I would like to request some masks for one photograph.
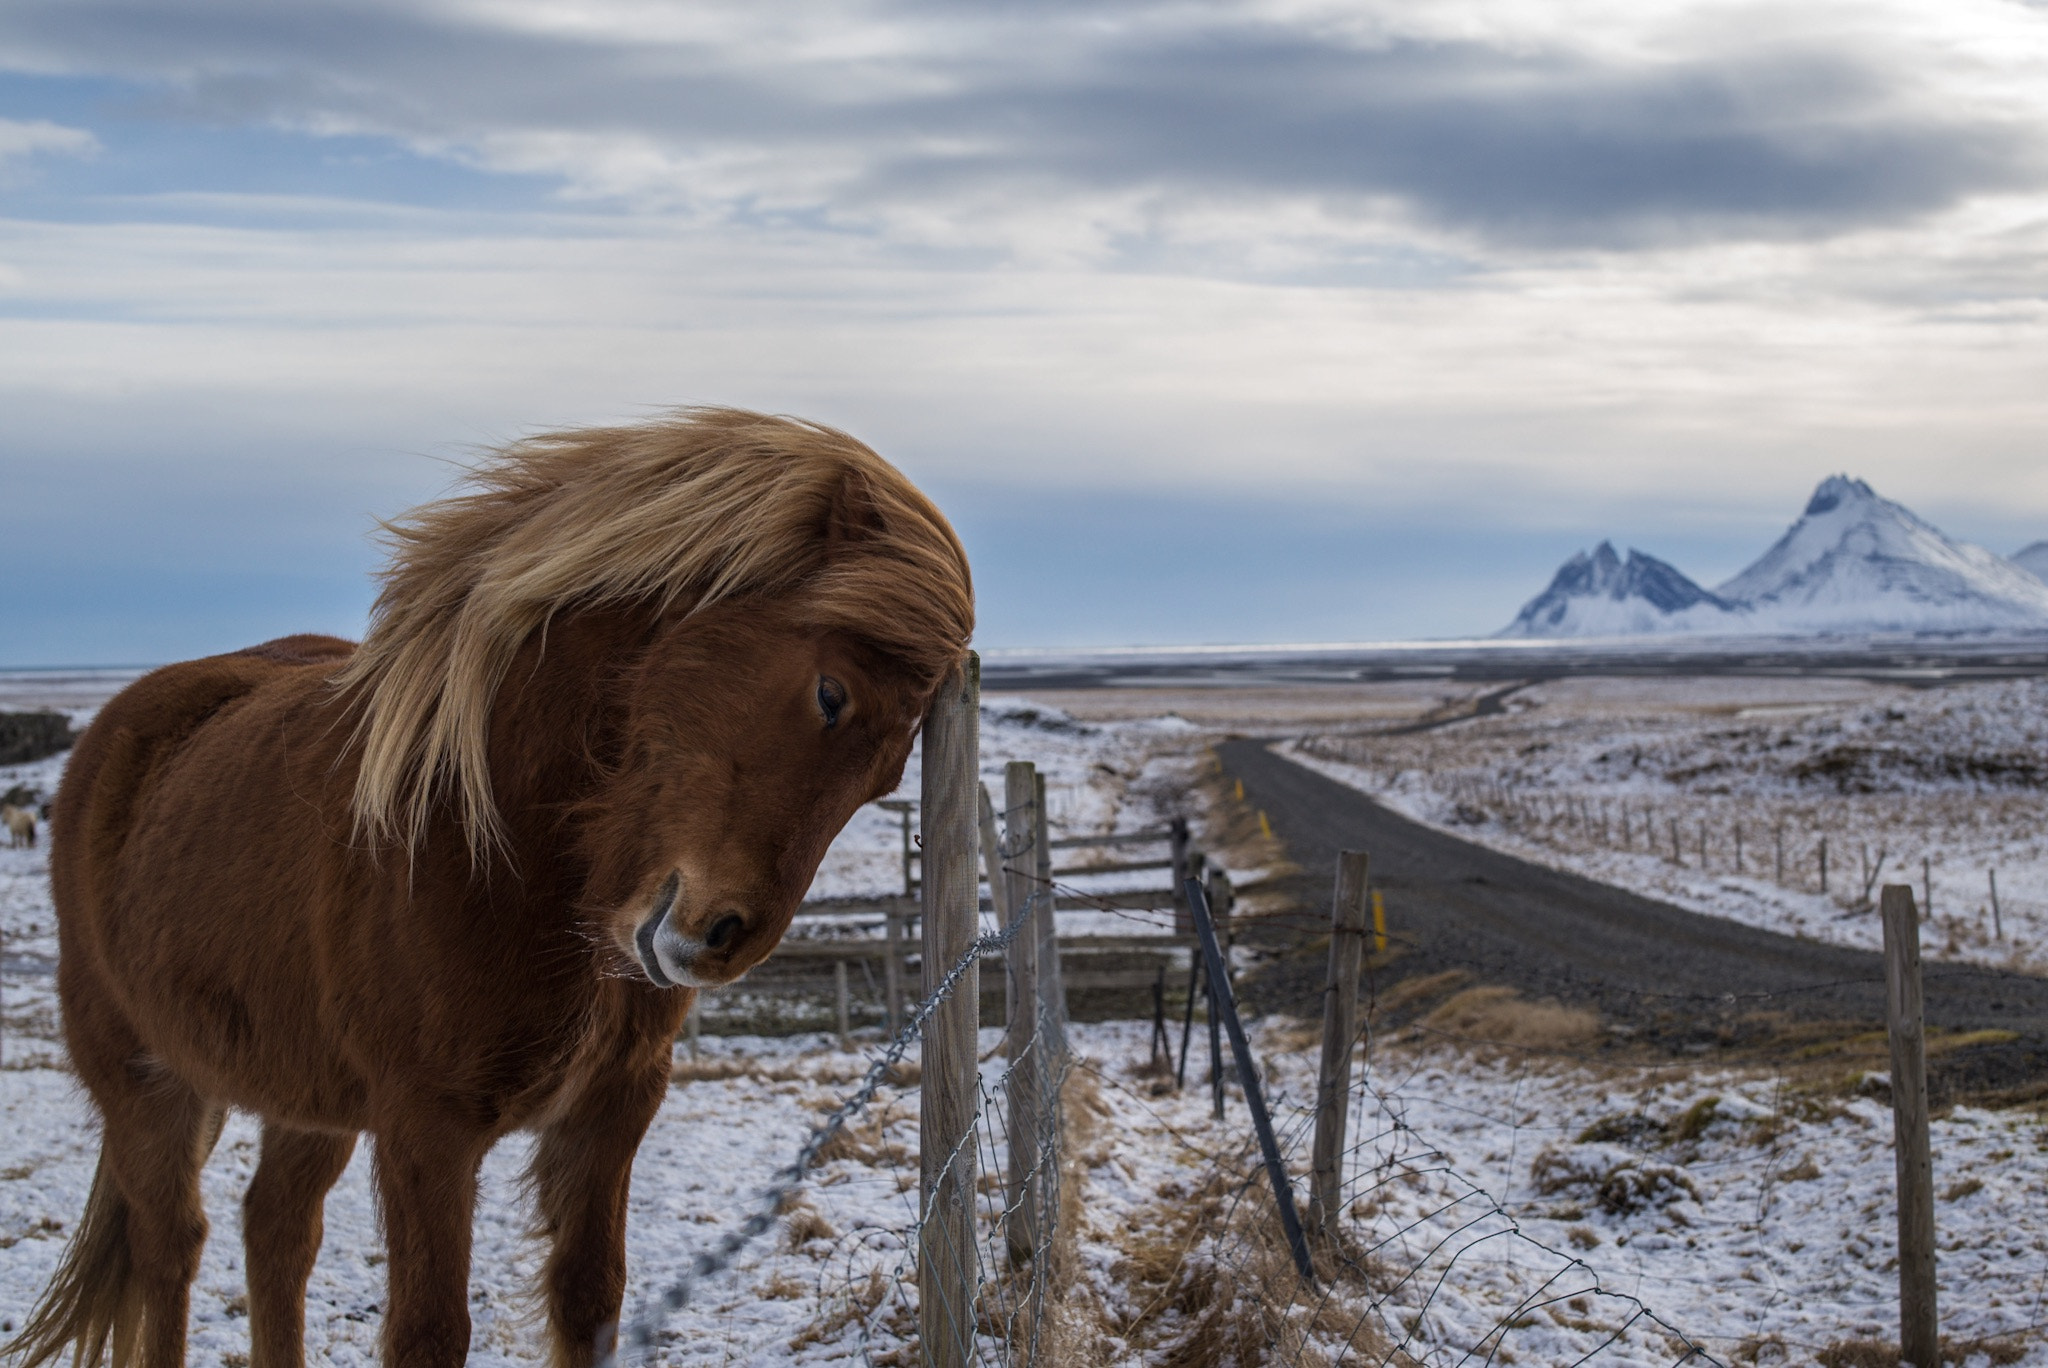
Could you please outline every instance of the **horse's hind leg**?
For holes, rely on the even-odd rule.
[[[115,1364],[126,1362],[123,1346],[138,1348],[140,1368],[183,1368],[191,1281],[196,1277],[208,1228],[200,1191],[199,1174],[219,1135],[224,1113],[144,1056],[137,1056],[125,1067],[132,1084],[110,1096],[107,1090],[94,1088],[105,1119],[101,1163],[124,1201],[128,1251],[127,1294],[113,1332]]]
[[[265,1122],[259,1166],[243,1200],[243,1227],[249,1297],[251,1368],[298,1368],[304,1361],[304,1292],[322,1240],[324,1198],[353,1155],[355,1136],[303,1131]]]

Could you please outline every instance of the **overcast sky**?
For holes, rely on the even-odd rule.
[[[1570,552],[1611,536],[1715,584],[1763,550],[1827,473],[1852,472],[1956,534],[2005,553],[2048,532],[2048,5],[1994,0],[1772,4],[1488,3],[655,3],[650,0],[129,0],[10,0],[0,14],[0,664],[168,660],[303,628],[359,632],[377,558],[372,521],[441,491],[474,449],[529,431],[715,401],[801,414],[846,427],[898,462],[952,513],[976,559],[984,646],[1480,635],[1502,626]]]

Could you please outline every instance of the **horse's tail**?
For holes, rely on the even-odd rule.
[[[115,1367],[133,1362],[141,1327],[141,1297],[132,1265],[128,1231],[129,1206],[112,1181],[103,1151],[82,1217],[51,1283],[27,1319],[19,1335],[0,1348],[0,1355],[14,1358],[19,1368],[37,1368],[75,1350],[75,1368],[99,1368],[111,1347]]]

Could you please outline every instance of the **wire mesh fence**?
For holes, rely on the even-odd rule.
[[[687,1306],[701,1283],[730,1267],[745,1248],[768,1232],[818,1163],[892,1078],[906,1079],[906,1058],[917,1049],[919,1203],[889,1273],[871,1264],[869,1282],[879,1295],[857,1313],[864,1324],[897,1324],[892,1345],[864,1344],[872,1363],[912,1361],[937,1368],[1043,1362],[1063,1215],[1061,1094],[1067,1073],[1067,1027],[1058,963],[1043,785],[1028,762],[1009,765],[1002,834],[975,814],[989,805],[978,783],[978,674],[971,658],[935,701],[924,732],[922,971],[927,991],[861,1078],[750,1205],[749,1212],[631,1321],[622,1338],[625,1354],[642,1363],[661,1360],[663,1320]],[[981,1053],[979,969],[983,961],[1001,954],[1008,987],[1005,1031],[997,1049]],[[979,930],[977,854],[988,854],[988,878],[1001,925],[983,935]]]
[[[1339,1208],[1334,1237],[1310,1229],[1315,1278],[1302,1277],[1290,1256],[1275,1197],[1247,1125],[1240,1145],[1217,1158],[1188,1185],[1201,1214],[1169,1297],[1189,1310],[1163,1352],[1173,1361],[1253,1365],[1449,1365],[1505,1363],[1647,1365],[1716,1362],[1700,1345],[1637,1298],[1608,1285],[1585,1259],[1533,1237],[1505,1204],[1407,1121],[1408,1102],[1397,1092],[1383,1091],[1369,1075],[1353,1092],[1350,1120],[1354,1140],[1342,1153]],[[1296,1189],[1306,1188],[1316,1113],[1312,1078],[1270,1073],[1268,1101],[1283,1162]]]

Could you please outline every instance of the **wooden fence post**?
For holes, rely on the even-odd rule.
[[[841,1050],[850,1049],[850,995],[847,965],[844,959],[834,961],[836,1005],[836,1023],[838,1043]]]
[[[1010,1064],[1005,1076],[1009,1149],[1004,1230],[1011,1267],[1025,1267],[1040,1246],[1041,1228],[1033,1171],[1039,1162],[1038,1141],[1044,1126],[1042,1042],[1039,1037],[1040,987],[1036,927],[1026,924],[1011,941],[1004,955],[1009,987],[1005,1054]],[[1032,897],[1036,858],[1032,848],[1037,826],[1033,813],[1038,785],[1033,763],[1013,760],[1006,767],[1000,876],[1007,890],[1002,904],[1006,925],[1021,909],[1038,906]]]
[[[1034,915],[1039,944],[1038,961],[1042,999],[1045,1004],[1045,1020],[1055,1033],[1055,1055],[1063,1064],[1067,1051],[1067,1005],[1059,947],[1045,776],[1041,773],[1035,777],[1034,836],[1034,885],[1040,901]]]
[[[978,1154],[971,1134],[978,1106],[979,969],[970,963],[949,998],[934,1009],[924,1029],[921,1069],[920,1146],[922,1211],[918,1255],[920,1343],[923,1362],[931,1368],[962,1368],[973,1360],[979,1273],[975,1229]],[[976,801],[979,703],[979,658],[972,653],[943,683],[924,723],[922,761],[922,954],[924,989],[929,994],[974,942],[978,921]]]
[[[1178,936],[1189,937],[1193,935],[1193,919],[1185,890],[1186,866],[1189,838],[1188,824],[1185,818],[1176,816],[1170,823],[1170,841],[1171,849],[1174,917],[1174,933]]]
[[[1364,852],[1344,851],[1340,853],[1333,905],[1329,961],[1323,1006],[1322,1047],[1318,1081],[1309,1226],[1334,1248],[1340,1228],[1343,1160],[1349,1104],[1353,1040],[1356,1033],[1357,995],[1366,928],[1369,861]]]
[[[1819,838],[1818,847],[1818,858],[1820,891],[1824,896],[1828,891],[1828,875],[1827,842],[1824,834]]]
[[[1885,885],[1881,895],[1895,1134],[1898,1248],[1902,1356],[1917,1368],[1940,1368],[1935,1273],[1935,1239],[1918,920],[1910,885]]]
[[[1990,869],[1988,873],[1991,909],[1994,923],[1994,938],[2002,941],[2002,921],[1996,885],[1995,869]]]
[[[1009,902],[1011,890],[1009,882],[1003,871],[1003,846],[999,835],[993,803],[986,784],[978,784],[978,818],[983,874],[989,885],[991,904],[997,926],[1007,926],[1011,916]]]
[[[903,1025],[903,977],[904,907],[893,899],[885,906],[884,923],[885,957],[884,967],[887,1025],[891,1033],[901,1030]]]

